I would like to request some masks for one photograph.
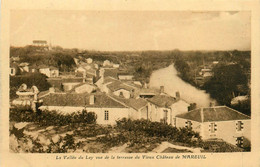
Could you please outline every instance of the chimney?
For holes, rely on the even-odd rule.
[[[147,88],[147,83],[145,82],[143,86],[145,88]]]
[[[176,100],[179,100],[180,98],[180,92],[178,90],[176,93]]]
[[[164,86],[160,86],[160,93],[164,93]]]
[[[210,107],[214,107],[215,105],[215,103],[214,102],[210,102]]]
[[[191,103],[189,107],[188,105],[188,111],[190,111],[196,109],[196,103]]]
[[[95,101],[95,96],[94,95],[90,95],[89,102],[90,105],[94,105]]]
[[[55,88],[54,87],[50,87],[49,90],[50,93],[55,93]]]
[[[83,83],[87,82],[86,81],[86,71],[84,71],[83,74]]]

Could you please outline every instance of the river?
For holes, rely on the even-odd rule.
[[[177,71],[174,66],[173,64],[169,66],[168,67],[157,70],[153,72],[150,78],[150,84],[149,84],[151,88],[159,88],[160,86],[164,86],[164,92],[168,94],[175,97],[175,93],[178,91],[180,92],[181,98],[185,100],[190,103],[196,103],[198,107],[208,107],[211,101],[217,103],[211,97],[210,99],[210,95],[203,90],[200,90],[193,86],[185,82],[177,75]]]

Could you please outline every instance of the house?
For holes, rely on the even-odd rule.
[[[94,61],[90,58],[87,58],[86,61],[89,65],[90,64]]]
[[[50,69],[50,77],[58,77],[59,75],[59,69],[55,67],[51,66],[50,65],[49,71]]]
[[[149,115],[149,120],[157,122],[161,122],[173,125],[174,126],[176,126],[176,115],[183,113],[187,113],[188,111],[188,106],[189,108],[190,104],[180,98],[180,96],[178,92],[176,92],[177,96],[176,97],[172,97],[166,94],[155,95],[154,97],[146,99],[149,103],[148,107]]]
[[[198,73],[205,78],[206,77],[212,77],[214,73],[213,73],[212,69],[206,68],[202,68],[204,69],[200,69],[202,70]]]
[[[38,68],[39,72],[46,75],[48,77],[58,77],[59,75],[59,69],[55,67],[51,66],[44,65],[40,65]]]
[[[134,93],[137,88],[129,85],[125,83],[118,81],[116,81],[106,85],[109,91],[106,93],[111,93],[117,96],[118,96],[129,99],[129,98],[133,98]]]
[[[43,105],[38,108],[43,111],[45,111],[46,110],[50,112],[54,110],[55,110],[63,114],[69,114],[71,113],[80,111],[85,110],[89,112],[94,112],[97,116],[97,121],[96,119],[97,124],[112,125],[116,123],[116,120],[119,120],[123,118],[129,118],[131,117],[130,112],[130,108],[122,103],[119,102],[110,97],[104,93],[96,92],[98,93],[90,93],[92,94],[86,93],[51,93],[41,98],[42,104]]]
[[[105,60],[103,63],[104,68],[106,66],[111,66],[112,65],[110,61],[109,60]]]
[[[97,71],[94,67],[94,64],[93,67],[89,65],[81,65],[74,71],[77,73],[79,73],[91,75],[94,77],[98,76],[97,75]]]
[[[21,72],[29,72],[29,63],[25,62],[21,63],[20,62],[19,67]]]
[[[222,139],[227,142],[236,145],[240,147],[247,147],[251,139],[251,122],[250,117],[235,110],[226,106],[214,106],[212,107],[195,109],[186,113],[180,114],[176,116],[176,127],[185,127],[190,128],[195,131],[200,133],[200,134],[204,140],[211,139]]]
[[[110,97],[124,105],[128,107],[129,107],[129,118],[134,119],[144,119],[148,120],[149,119],[148,110],[148,102],[146,100],[139,98],[140,99],[131,98],[127,99],[122,97],[113,95],[109,95]]]

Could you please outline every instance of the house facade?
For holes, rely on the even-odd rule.
[[[38,108],[43,111],[48,110],[48,112],[50,112],[54,110],[57,111],[62,114],[70,114],[74,112],[82,111],[83,109],[89,112],[94,112],[97,116],[97,121],[96,119],[97,124],[99,124],[112,125],[116,123],[116,120],[119,120],[123,118],[127,118],[131,117],[130,112],[130,108],[115,100],[111,98],[104,93],[95,93],[91,94],[87,93],[51,93],[41,98],[42,104],[43,105]]]
[[[148,105],[149,117],[148,115],[149,120],[157,122],[161,122],[173,125],[174,126],[176,126],[176,115],[177,115],[181,113],[187,113],[188,111],[188,107],[191,105],[185,101],[181,99],[177,99],[168,95],[155,95],[154,97],[146,99],[149,103]]]
[[[246,147],[250,145],[251,135],[251,122],[250,117],[237,111],[226,106],[215,106],[213,107],[196,109],[188,112],[188,113],[181,114],[176,116],[176,127],[185,127],[190,128],[195,131],[200,133],[201,137],[205,140],[210,139],[222,139],[227,142],[240,147]]]

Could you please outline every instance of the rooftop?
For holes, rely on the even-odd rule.
[[[216,107],[201,108],[190,111],[190,112],[178,115],[176,117],[182,118],[199,122],[210,122],[221,121],[240,120],[250,119],[250,117],[233,109],[226,106],[214,106]]]
[[[109,97],[104,93],[99,93],[101,92],[92,94],[84,93],[79,94],[73,93],[51,93],[48,95],[42,98],[43,102],[43,106],[63,106],[82,107],[87,107],[100,108],[104,107],[109,108],[125,108],[127,107]],[[90,95],[94,95],[95,99],[95,101],[93,105],[90,104]]]
[[[148,102],[145,100],[141,98],[137,99],[132,98],[128,99],[119,97],[114,95],[111,95],[111,97],[122,103],[123,103],[127,106],[132,108],[136,110],[138,110],[146,106]]]
[[[155,95],[155,96],[149,99],[147,99],[148,101],[160,107],[168,107],[172,105],[174,103],[178,101],[173,97],[166,95]]]

